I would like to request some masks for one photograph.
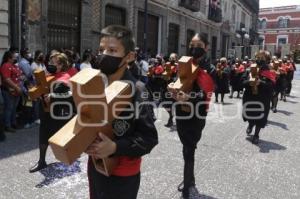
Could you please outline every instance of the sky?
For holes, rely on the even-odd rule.
[[[300,0],[260,0],[260,8],[273,7],[287,6],[292,5],[300,5]]]

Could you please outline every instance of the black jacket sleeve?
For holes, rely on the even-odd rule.
[[[149,105],[148,100],[144,98],[143,92],[147,92],[145,88],[137,88],[134,102],[138,102],[136,108],[138,108],[138,114],[134,120],[134,130],[129,136],[125,136],[120,139],[115,141],[117,145],[117,149],[114,155],[117,156],[123,156],[138,157],[150,153],[153,148],[158,144],[158,137],[156,127],[155,128],[152,112],[153,114],[153,106]]]

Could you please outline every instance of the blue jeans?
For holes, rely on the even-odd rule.
[[[16,111],[20,98],[19,96],[15,96],[11,95],[8,91],[4,90],[2,90],[2,93],[4,101],[4,123],[5,127],[9,128],[13,125],[16,125]]]

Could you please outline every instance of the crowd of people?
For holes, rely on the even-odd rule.
[[[270,109],[276,114],[279,99],[285,102],[291,91],[294,72],[296,68],[293,60],[288,57],[281,59],[271,56],[269,52],[262,50],[258,52],[253,60],[246,57],[242,60],[221,58],[212,65],[207,55],[209,43],[204,34],[197,34],[191,39],[188,56],[192,57],[192,65],[197,68],[197,77],[192,83],[188,92],[174,89],[175,82],[180,79],[178,54],[173,53],[169,56],[158,55],[152,58],[147,58],[140,48],[135,47],[131,30],[121,26],[110,26],[102,30],[99,51],[84,50],[81,60],[79,55],[73,51],[68,49],[54,50],[46,55],[40,50],[36,51],[33,57],[28,49],[21,50],[11,49],[4,54],[0,69],[1,78],[0,109],[1,118],[0,141],[5,141],[5,133],[15,133],[17,128],[31,128],[39,124],[39,159],[36,165],[30,168],[30,172],[35,172],[47,167],[45,155],[48,147],[48,139],[69,121],[77,112],[62,103],[53,109],[56,116],[72,116],[63,120],[54,118],[45,107],[54,102],[70,101],[74,105],[71,91],[68,85],[69,79],[79,71],[88,68],[100,69],[105,75],[109,77],[119,71],[124,75],[122,79],[136,83],[141,81],[144,87],[136,89],[134,100],[138,102],[146,101],[139,96],[146,91],[150,94],[147,100],[157,103],[170,102],[163,106],[169,115],[166,127],[170,128],[174,126],[174,115],[183,117],[175,117],[177,132],[183,147],[183,157],[184,161],[183,180],[178,186],[178,191],[182,192],[183,198],[188,198],[191,188],[195,187],[194,165],[196,149],[206,123],[209,102],[214,91],[215,95],[215,103],[225,104],[225,95],[229,93],[229,101],[237,91],[237,99],[242,95],[243,107],[243,119],[248,122],[247,135],[250,135],[255,126],[255,132],[252,140],[253,144],[258,144],[260,130],[266,126]],[[115,140],[111,140],[100,133],[99,138],[85,152],[91,157],[105,158],[113,155],[121,158],[119,165],[114,171],[112,177],[105,176],[97,172],[90,157],[89,159],[88,172],[91,199],[108,198],[123,198],[133,199],[137,197],[140,180],[140,174],[141,156],[149,153],[158,142],[157,130],[154,124],[155,118],[152,108],[145,104],[139,110],[141,117],[135,120],[131,119],[125,122],[131,127],[119,134]],[[31,100],[28,94],[28,90],[37,84],[33,73],[37,70],[43,70],[48,75],[54,76],[57,81],[51,93],[43,95],[37,100]],[[181,119],[192,112],[183,102],[190,102],[198,111],[188,119]],[[177,104],[173,112],[172,104],[179,102],[184,104]],[[196,94],[191,98],[191,93]],[[122,182],[122,187],[117,185]],[[263,117],[257,117],[263,113]],[[262,103],[263,108],[259,109]]]

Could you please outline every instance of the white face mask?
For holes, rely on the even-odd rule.
[[[29,58],[32,58],[32,54],[30,52],[28,55]]]

